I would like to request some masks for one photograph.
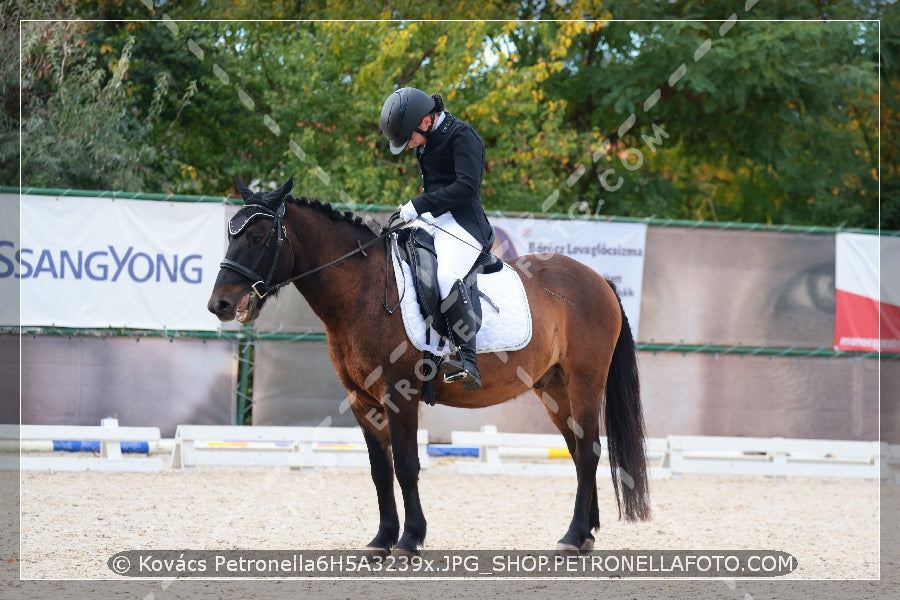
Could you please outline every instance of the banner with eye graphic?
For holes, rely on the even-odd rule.
[[[836,239],[835,282],[835,312],[834,349],[844,351],[887,352],[900,353],[900,238],[850,233],[837,233]]]

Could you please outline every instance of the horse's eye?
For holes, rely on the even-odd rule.
[[[250,238],[252,244],[257,245],[261,244],[263,240],[263,236],[261,235],[252,235]]]

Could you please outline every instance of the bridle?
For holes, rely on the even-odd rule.
[[[278,289],[282,285],[272,286],[271,284],[285,240],[287,240],[292,256],[295,256],[292,244],[287,236],[284,221],[285,205],[283,201],[275,212],[263,205],[251,204],[244,207],[258,211],[249,216],[235,231],[229,222],[228,231],[230,237],[237,235],[256,217],[273,218],[273,223],[272,227],[266,236],[265,246],[251,266],[247,266],[227,258],[220,263],[220,268],[225,268],[233,271],[255,282],[250,286],[254,294],[251,298],[252,308],[263,298],[274,290]],[[272,261],[266,276],[261,276],[257,271],[258,266],[272,249]]]
[[[256,211],[234,229],[230,221],[228,228],[229,237],[237,236],[255,217],[273,218],[273,225],[266,237],[266,245],[250,267],[226,258],[220,264],[220,268],[228,269],[256,282],[251,285],[252,292],[248,312],[254,310],[260,301],[268,295],[294,282],[335,265],[359,253],[367,256],[365,250],[394,233],[405,225],[402,221],[396,224],[391,224],[400,213],[394,213],[389,222],[389,226],[373,239],[365,243],[357,241],[358,247],[326,263],[273,285],[272,280],[285,239],[295,259],[294,249],[287,234],[284,218],[286,208],[284,202],[274,211],[264,205],[252,204],[243,206]],[[261,276],[256,270],[263,258],[267,255],[270,248],[273,248],[272,261],[266,277]]]

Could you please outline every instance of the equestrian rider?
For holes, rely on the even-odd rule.
[[[381,128],[390,143],[391,153],[398,154],[407,146],[413,149],[417,158],[422,181],[421,193],[400,207],[400,217],[409,222],[421,216],[421,226],[433,235],[438,260],[437,277],[442,300],[441,309],[453,342],[457,349],[457,360],[444,360],[440,365],[446,381],[461,381],[468,390],[481,389],[481,378],[477,367],[475,342],[476,318],[470,308],[469,290],[463,281],[483,252],[489,252],[494,232],[483,210],[480,194],[485,162],[485,147],[483,141],[470,125],[446,111],[440,94],[430,96],[416,88],[404,87],[391,94],[384,103],[380,118]]]

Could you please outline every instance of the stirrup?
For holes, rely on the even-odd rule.
[[[459,381],[461,381],[464,388],[470,391],[476,391],[482,388],[480,377],[476,377],[473,373],[464,368],[458,372],[447,374],[445,373],[443,377],[444,383],[453,383]]]
[[[443,376],[444,383],[451,383],[465,378],[471,374],[460,359],[454,359],[445,358],[439,363],[438,370]]]
[[[470,377],[470,375],[468,371],[464,369],[450,374],[443,374],[443,381],[446,383],[452,383]]]

